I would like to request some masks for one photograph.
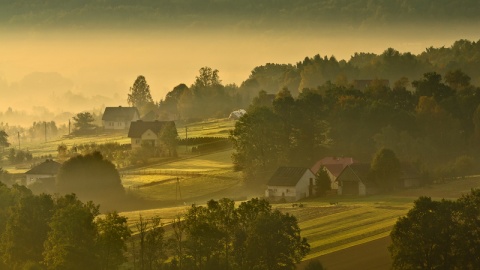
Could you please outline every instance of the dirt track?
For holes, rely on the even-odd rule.
[[[387,270],[391,268],[392,261],[387,248],[391,242],[390,237],[385,237],[383,238],[366,243],[348,248],[335,252],[318,257],[317,257],[327,270]],[[302,270],[308,261],[301,263],[297,269]]]

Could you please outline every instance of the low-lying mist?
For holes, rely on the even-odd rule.
[[[369,29],[359,27],[354,29],[325,27],[325,29],[298,31],[277,29],[217,31],[210,29],[199,32],[198,29],[164,30],[143,29],[123,31],[117,29],[113,31],[101,30],[94,31],[80,30],[11,31],[1,30],[2,42],[0,46],[0,113],[0,121],[18,125],[30,125],[34,121],[69,121],[60,116],[111,106],[126,105],[127,94],[137,75],[144,75],[149,83],[153,99],[158,102],[179,83],[192,84],[201,67],[208,66],[218,70],[223,84],[240,84],[247,79],[253,68],[268,63],[295,63],[316,54],[326,55],[347,60],[356,52],[370,52],[379,54],[389,47],[405,52],[419,53],[431,46],[438,47],[449,46],[456,40],[464,38],[477,41],[478,35],[474,26],[443,26],[440,31],[432,31],[432,26],[414,29],[401,27],[397,26]],[[22,118],[7,117],[8,107],[18,112]]]

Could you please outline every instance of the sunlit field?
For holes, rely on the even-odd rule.
[[[304,260],[306,260],[369,242],[389,235],[392,228],[398,218],[406,214],[413,205],[413,201],[420,196],[427,196],[437,199],[448,198],[455,199],[474,188],[480,188],[480,177],[463,178],[445,183],[422,188],[399,191],[389,195],[380,195],[363,197],[353,196],[333,196],[325,198],[314,198],[297,202],[295,206],[291,203],[279,204],[273,204],[273,207],[283,212],[289,213],[297,217],[301,231],[302,236],[307,238],[312,250]],[[183,206],[125,213],[132,227],[137,220],[140,213],[145,217],[160,216],[166,224],[178,215],[184,213],[188,208],[189,204]],[[175,195],[175,184],[170,185],[173,195]],[[200,205],[206,203],[207,199],[195,202]],[[243,200],[236,200],[238,205]]]
[[[227,119],[226,117],[222,119],[215,119],[199,122],[188,124],[177,124],[177,128],[178,132],[180,138],[184,139],[186,134],[188,138],[189,137],[228,137],[230,130],[234,129],[235,123],[237,121]],[[185,126],[187,129],[187,135],[186,133]]]

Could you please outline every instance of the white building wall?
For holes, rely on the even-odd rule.
[[[28,186],[34,183],[39,179],[44,178],[50,178],[55,176],[53,175],[47,175],[31,174],[27,174],[26,176],[26,180],[25,185]]]

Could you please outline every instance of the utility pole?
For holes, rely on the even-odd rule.
[[[189,127],[185,126],[185,131],[186,133],[185,138],[186,150],[186,154],[188,151],[188,128]]]
[[[178,203],[178,197],[179,197],[181,201],[182,199],[180,187],[179,177],[177,177],[176,188],[176,200]]]
[[[70,136],[70,132],[71,128],[70,130],[71,126],[71,122],[69,118],[69,133],[68,133]]]
[[[20,151],[20,136],[19,132],[17,132],[18,140],[18,147]]]
[[[47,142],[47,123],[45,120],[44,124],[45,128],[45,142]]]

